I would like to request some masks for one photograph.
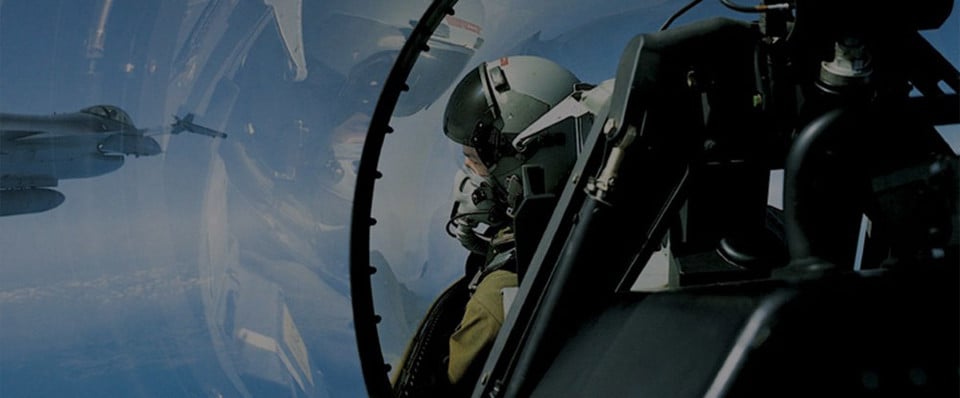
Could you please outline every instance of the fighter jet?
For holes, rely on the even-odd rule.
[[[178,134],[184,131],[192,132],[196,134],[206,135],[215,138],[226,138],[228,134],[194,123],[193,120],[195,115],[193,113],[189,113],[183,118],[174,115],[175,122],[171,126],[172,129],[171,134]]]
[[[59,179],[69,179],[95,177],[117,170],[122,166],[126,155],[151,156],[161,153],[162,149],[155,139],[145,134],[147,130],[137,128],[130,117],[124,110],[112,105],[95,105],[76,112],[48,115],[0,114],[0,216],[43,212],[59,206],[65,199],[60,192],[48,188],[57,186]]]

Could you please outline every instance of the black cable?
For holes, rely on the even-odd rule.
[[[660,31],[666,30],[675,20],[684,14],[698,4],[702,2],[702,0],[694,0],[689,3],[680,9],[668,18],[660,28]]]
[[[770,5],[762,4],[754,6],[746,6],[734,3],[732,0],[720,0],[721,3],[728,8],[735,11],[747,13],[762,13],[775,10],[786,10],[790,8],[790,4],[786,3]]]

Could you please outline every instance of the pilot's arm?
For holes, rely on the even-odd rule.
[[[464,316],[449,340],[450,350],[447,373],[450,382],[455,385],[464,378],[466,374],[480,371],[484,361],[477,361],[476,358],[485,358],[504,321],[504,310],[502,294],[502,289],[518,286],[518,279],[516,273],[504,270],[498,270],[491,273],[482,279],[473,295],[467,304]],[[465,378],[469,380],[476,378]]]

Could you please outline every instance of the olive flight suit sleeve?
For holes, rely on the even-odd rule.
[[[472,297],[468,301],[463,318],[451,337],[449,343],[450,347],[449,362],[447,371],[450,382],[455,385],[464,375],[475,360],[484,360],[477,357],[486,353],[496,337],[498,332],[504,321],[504,313],[501,289],[519,286],[516,273],[504,270],[496,270],[482,279]]]

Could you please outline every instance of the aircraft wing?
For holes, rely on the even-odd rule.
[[[25,174],[15,173],[13,174],[5,174],[0,177],[0,190],[15,189],[25,189],[45,187],[54,187],[58,185],[58,180],[55,176],[48,174]]]
[[[11,142],[19,139],[41,134],[44,132],[40,131],[14,130],[6,130],[0,129],[0,142]]]

